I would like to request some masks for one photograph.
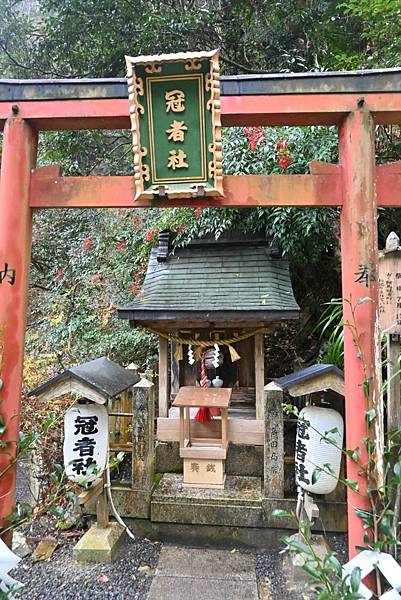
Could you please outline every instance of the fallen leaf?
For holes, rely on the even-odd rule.
[[[62,532],[62,536],[66,538],[77,537],[81,536],[83,534],[83,530],[74,530],[72,531],[68,531]]]
[[[50,537],[47,537],[41,540],[35,549],[32,555],[32,560],[35,561],[46,560],[50,560],[51,557],[58,545],[58,541],[54,538]]]
[[[147,565],[142,565],[138,567],[138,571],[142,573],[148,573],[150,571],[150,567]]]
[[[231,550],[230,549],[230,554],[234,554],[237,550],[235,548]]]
[[[109,578],[108,576],[103,574],[104,575],[99,576],[99,580],[101,583],[105,583],[109,582]]]

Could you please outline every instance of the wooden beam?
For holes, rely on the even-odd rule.
[[[245,419],[230,417],[228,420],[228,441],[237,444],[264,445],[264,425],[262,420]],[[180,418],[157,418],[157,437],[158,441],[169,442],[173,441],[180,442]],[[196,437],[204,437],[206,434],[217,439],[221,437],[221,424],[220,419],[214,419],[205,425],[191,418],[190,426],[192,435]],[[182,433],[182,447],[184,438]]]
[[[341,94],[290,94],[221,96],[222,126],[247,126],[268,125],[272,126],[291,125],[339,125],[348,114],[357,109],[362,94],[345,93]],[[94,98],[90,99],[58,100],[53,99],[15,102],[0,102],[0,126],[13,115],[13,108],[18,111],[18,116],[31,122],[34,127],[40,130],[118,129],[130,129],[128,98]],[[372,113],[376,123],[401,123],[401,92],[391,92],[389,93],[363,93],[365,105]]]
[[[87,490],[82,491],[77,497],[77,501],[79,505],[86,507],[90,503],[102,493],[104,489],[104,482],[103,477],[96,485],[91,488]]]
[[[401,122],[401,93],[396,91],[391,93],[337,94],[302,94],[284,95],[233,96],[221,97],[222,122],[223,126],[244,126],[267,125],[273,126],[290,125],[294,126],[311,125],[341,125],[347,115],[357,110],[362,100],[367,111],[370,111],[375,124],[397,124]]]
[[[132,401],[130,402],[130,390],[126,390],[120,395],[121,409],[121,413],[124,413],[121,416],[121,433],[122,443],[125,444],[131,443],[130,425],[132,425]],[[128,412],[131,407],[131,413]]]
[[[13,107],[18,107],[18,117],[28,119],[39,130],[71,130],[94,129],[130,129],[130,112],[128,99],[97,99],[68,100],[52,100],[13,102],[0,102],[0,120],[5,119],[13,114]]]
[[[169,399],[168,372],[168,341],[166,338],[159,336],[159,408],[159,413],[158,413],[160,417],[168,417]]]
[[[162,201],[158,199],[151,201],[134,201],[134,179],[130,176],[104,176],[70,177],[46,176],[38,169],[33,174],[32,179],[30,204],[32,208],[74,208],[91,207],[136,208],[178,206],[208,207],[291,206],[341,206],[342,200],[339,177],[336,172],[313,175],[280,175],[260,176],[254,175],[232,176],[224,176],[224,197],[219,198],[199,199],[195,198],[185,201],[179,199]]]
[[[179,390],[180,385],[179,381],[180,369],[180,361],[177,360],[174,355],[179,345],[175,342],[171,342],[171,348],[170,371],[171,382],[170,386],[171,394],[171,398],[173,401],[175,397]],[[179,332],[173,332],[177,335],[179,335]]]
[[[339,165],[314,161],[310,165],[311,175],[270,175],[265,176],[253,175],[224,176],[224,197],[203,199],[195,198],[185,201],[178,199],[174,200],[134,201],[134,181],[132,176],[109,176],[65,177],[60,176],[60,169],[56,164],[34,170],[31,180],[31,192],[30,207],[35,208],[75,208],[90,207],[134,208],[186,206],[188,201],[192,207],[217,207],[230,206],[234,207],[267,206],[342,206],[343,196],[341,187]],[[401,206],[401,161],[376,166],[376,189],[378,206],[391,207]]]
[[[401,161],[396,161],[391,163],[379,165],[376,166],[376,187],[377,203],[379,206],[392,207],[399,207],[401,203]]]
[[[265,386],[264,377],[264,335],[261,333],[255,335],[254,340],[255,364],[255,379],[256,419],[264,419],[264,384]]]
[[[101,494],[97,498],[96,506],[96,510],[97,524],[98,528],[107,528],[109,525],[109,511],[108,500],[106,490],[104,486],[106,483],[106,476],[107,475],[103,474],[102,479],[103,489]]]

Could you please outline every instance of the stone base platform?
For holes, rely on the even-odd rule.
[[[104,528],[100,528],[96,524],[91,526],[90,528],[78,542],[74,547],[73,552],[74,559],[80,562],[108,563],[112,562],[118,550],[119,545],[125,536],[125,531],[117,522],[110,522],[108,527]]]
[[[184,487],[182,473],[166,473],[150,493],[150,509],[148,518],[143,518],[143,511],[138,511],[136,492],[128,487],[112,486],[112,495],[118,511],[123,518],[130,520],[130,524],[138,535],[165,542],[198,546],[263,548],[268,549],[275,549],[280,546],[280,537],[286,529],[294,531],[295,525],[293,518],[273,516],[273,510],[281,509],[295,513],[297,498],[263,498],[261,477],[252,477],[227,475],[224,490]],[[347,530],[347,514],[346,503],[327,500],[317,501],[321,518],[316,521],[313,527],[313,531],[343,532]]]
[[[205,489],[183,486],[183,477],[179,474],[168,473],[163,475],[159,485],[153,493],[151,503],[151,520],[158,522],[183,523],[245,527],[263,527],[261,479],[256,477],[227,476],[224,489]]]
[[[227,475],[224,490],[214,489],[190,488],[183,486],[183,478],[181,474],[171,473],[165,473],[152,494],[150,516],[152,522],[232,527],[259,528],[294,528],[294,519],[272,516],[274,509],[282,509],[295,513],[296,507],[296,498],[262,498],[262,478]],[[347,526],[346,507],[345,502],[318,501],[321,518],[314,525],[313,530],[318,531],[324,529],[337,532],[346,531]]]
[[[283,549],[281,537],[290,533],[288,529],[244,527],[225,526],[154,522],[143,519],[128,519],[127,522],[134,533],[138,536],[152,540],[175,545],[180,545],[201,548],[241,549],[262,549],[272,551],[278,551]]]

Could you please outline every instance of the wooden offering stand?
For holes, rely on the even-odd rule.
[[[183,460],[183,486],[190,487],[224,489],[225,475],[225,464],[228,442],[228,408],[230,404],[232,388],[208,388],[189,386],[185,386],[180,388],[172,405],[180,408],[180,456]],[[190,409],[201,407],[220,409],[221,417],[221,437],[210,437],[208,423],[202,423],[202,427],[206,433],[206,437],[191,437]]]

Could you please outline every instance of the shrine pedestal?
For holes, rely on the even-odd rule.
[[[191,487],[224,489],[225,477],[224,459],[198,459],[184,458],[183,466],[184,480],[183,487]]]

